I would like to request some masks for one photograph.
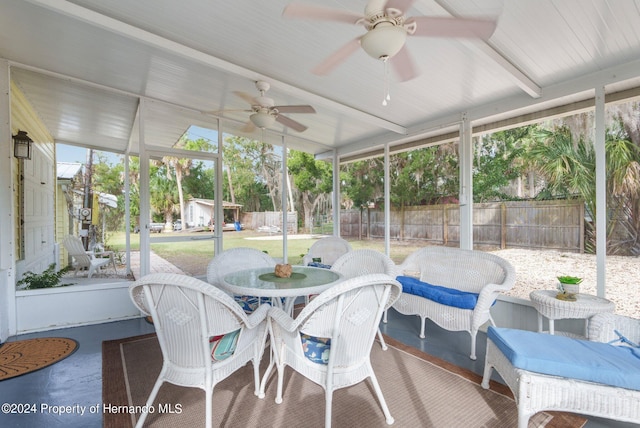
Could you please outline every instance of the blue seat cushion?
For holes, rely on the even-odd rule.
[[[313,261],[308,263],[307,266],[314,267],[329,269],[331,268],[331,265],[325,264],[318,262]]]
[[[254,296],[240,295],[234,295],[234,300],[241,306],[243,310],[246,314],[250,314],[256,310],[260,304],[267,303],[271,303],[271,298],[265,297],[261,297],[259,298]]]
[[[475,309],[479,295],[477,293],[473,293],[431,284],[421,281],[417,278],[408,276],[398,276],[396,279],[403,285],[403,293],[407,293],[423,297],[444,305],[466,309]]]
[[[640,390],[640,355],[634,352],[635,348],[623,346],[616,346],[606,343],[583,340],[562,336],[515,329],[501,328],[490,326],[488,330],[488,339],[494,343],[511,363],[515,367],[532,372],[587,381],[612,386],[634,390]]]
[[[303,350],[305,357],[314,363],[324,365],[328,364],[331,344],[331,338],[323,338],[311,336],[306,334],[300,333]]]

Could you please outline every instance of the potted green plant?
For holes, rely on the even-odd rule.
[[[564,300],[575,300],[576,296],[579,292],[580,283],[581,283],[583,279],[579,277],[571,276],[558,276],[558,285],[557,287],[559,291],[557,298]]]

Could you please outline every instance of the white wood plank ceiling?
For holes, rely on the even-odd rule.
[[[496,29],[488,41],[410,36],[406,43],[420,75],[402,83],[390,73],[390,105],[383,106],[384,66],[360,49],[326,76],[317,76],[310,71],[334,51],[366,30],[360,25],[283,18],[282,13],[290,0],[236,0],[232,1],[196,0],[0,0],[0,58],[9,61],[12,79],[25,94],[57,141],[117,152],[138,152],[137,116],[140,97],[145,99],[144,125],[147,143],[170,148],[191,124],[217,129],[217,117],[222,117],[222,130],[239,133],[249,114],[241,111],[218,113],[225,109],[243,110],[249,105],[232,91],[258,95],[253,82],[263,79],[272,85],[267,95],[278,105],[310,104],[318,113],[288,115],[309,128],[300,133],[275,123],[265,135],[272,142],[279,143],[284,134],[289,147],[320,154],[334,149],[345,155],[380,147],[387,143],[398,144],[454,130],[463,113],[476,125],[592,97],[595,86],[617,91],[640,86],[640,0],[416,0],[406,16],[479,17],[498,21]],[[366,0],[334,0],[315,4],[363,14]]]

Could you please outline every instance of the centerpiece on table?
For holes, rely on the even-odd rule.
[[[291,277],[292,273],[292,266],[289,264],[276,264],[274,272],[275,276],[281,278],[287,278]]]
[[[580,291],[580,284],[583,279],[578,277],[572,276],[557,276],[558,282],[557,287],[559,291],[556,297],[561,300],[572,301],[576,301],[576,296]]]

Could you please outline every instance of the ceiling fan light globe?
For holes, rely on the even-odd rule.
[[[272,115],[265,113],[255,113],[250,115],[250,119],[253,124],[257,127],[262,129],[267,128],[274,124],[276,117]]]
[[[400,51],[405,44],[407,35],[406,31],[403,27],[394,25],[389,23],[383,23],[368,31],[361,39],[361,45],[367,54],[376,59],[384,59],[391,58]]]

